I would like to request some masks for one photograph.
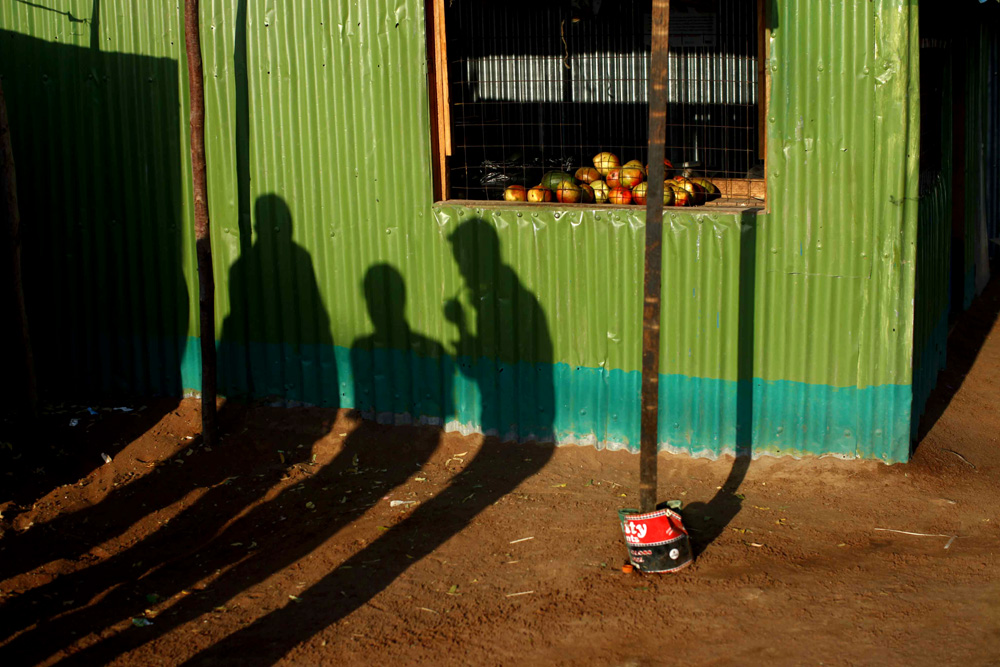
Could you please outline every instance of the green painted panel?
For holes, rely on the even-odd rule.
[[[184,387],[185,340],[194,332],[193,250],[190,232],[190,174],[187,156],[186,92],[179,59],[179,9],[175,6],[144,10],[144,21],[126,25],[90,16],[92,2],[63,2],[57,12],[36,3],[4,3],[0,8],[0,67],[11,124],[22,220],[25,293],[42,393],[48,396],[72,394],[78,396],[162,393],[179,395]],[[136,2],[104,2],[105,18],[137,12]]]
[[[872,264],[871,247],[874,232],[872,210],[876,137],[872,114],[875,102],[875,17],[870,5],[852,2],[817,3],[804,1],[772,2],[769,70],[772,82],[768,113],[767,166],[769,207],[775,222],[766,225],[764,262],[768,270],[779,275],[800,275],[869,278]]]
[[[838,386],[868,386],[909,382],[912,347],[912,307],[916,213],[909,198],[916,198],[916,150],[918,132],[916,58],[916,14],[906,2],[874,2],[771,2],[771,96],[768,117],[768,214],[760,216],[758,253],[765,268],[762,288],[758,289],[757,330],[766,325],[767,345],[758,348],[755,371],[759,376]],[[803,334],[806,330],[829,332],[821,336]]]
[[[864,304],[861,329],[865,332],[859,360],[859,378],[861,385],[889,383],[910,384],[912,375],[914,286],[917,234],[917,206],[919,191],[919,52],[918,15],[916,4],[901,3],[896,0],[872,2],[875,13],[875,128],[874,215],[876,226],[871,292]]]

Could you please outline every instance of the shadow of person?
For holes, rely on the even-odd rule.
[[[453,413],[451,385],[444,373],[445,348],[438,342],[414,331],[405,317],[406,289],[403,278],[397,269],[385,262],[371,266],[366,272],[362,285],[369,317],[374,327],[374,333],[355,340],[351,350],[351,365],[354,384],[354,406],[365,418],[390,423],[395,420],[395,415],[410,413],[436,424],[442,424]]]
[[[228,279],[230,310],[222,325],[219,358],[220,392],[229,397],[268,397],[338,408],[340,395],[329,315],[319,289],[313,263],[308,251],[293,240],[293,219],[287,203],[275,193],[257,197],[254,207],[254,226],[256,237],[249,249],[241,253],[230,269]]]
[[[459,371],[476,385],[482,400],[480,421],[510,428],[520,438],[536,440],[534,444],[515,444],[488,437],[465,469],[455,476],[445,489],[300,595],[301,602],[274,611],[191,658],[187,664],[202,664],[222,661],[238,651],[247,656],[247,647],[253,647],[249,660],[254,664],[273,664],[298,644],[350,614],[392,584],[401,574],[467,527],[477,515],[541,469],[552,456],[553,446],[537,442],[552,439],[555,404],[552,342],[545,314],[536,297],[523,285],[514,270],[501,262],[500,240],[494,227],[482,219],[472,219],[461,224],[448,238],[475,311],[475,335],[465,325],[458,304],[448,303],[447,315],[458,324],[460,337],[455,349]],[[377,560],[378,568],[366,568],[364,577],[357,574],[365,564]]]
[[[306,557],[337,532],[403,484],[424,465],[440,444],[440,429],[428,427],[389,427],[366,419],[351,432],[340,451],[316,473],[287,488],[232,522],[200,548],[198,566],[177,560],[142,581],[142,591],[135,589],[112,592],[97,610],[90,608],[81,611],[85,621],[99,612],[100,618],[90,629],[107,627],[122,617],[138,613],[143,591],[156,591],[159,596],[167,597],[193,587],[207,571],[224,570],[201,595],[185,597],[171,606],[169,615],[162,615],[141,634],[122,633],[91,646],[64,660],[68,664],[102,664],[187,622],[228,603],[234,597]],[[440,368],[445,349],[441,344],[413,330],[405,318],[406,292],[401,274],[389,264],[378,264],[367,270],[362,287],[375,332],[356,340],[350,352],[355,395],[369,417],[391,413],[394,392],[383,392],[390,371],[399,390],[431,360]],[[438,422],[450,414],[449,392],[442,386],[435,387],[443,375],[424,374],[420,392],[428,397],[423,406],[442,410],[424,414],[434,416]],[[80,618],[59,619],[59,633],[74,629],[80,635]],[[414,353],[390,363],[388,356],[398,351],[386,348],[392,342]],[[312,505],[305,520],[286,521],[284,515],[299,514],[306,503]],[[256,546],[249,555],[231,548],[235,544]],[[416,369],[409,376],[401,367],[410,364]]]
[[[38,622],[38,626],[0,648],[0,658],[9,654],[24,662],[35,662],[87,633],[106,629],[137,598],[137,582],[161,581],[152,573],[171,571],[172,579],[162,581],[161,597],[176,594],[205,577],[203,562],[194,563],[207,548],[221,568],[232,563],[236,555],[211,551],[215,536],[231,533],[249,507],[255,507],[312,452],[301,444],[304,435],[319,439],[329,431],[332,420],[329,410],[299,409],[293,428],[277,433],[265,423],[256,432],[246,429],[222,440],[222,445],[188,459],[188,442],[167,462],[186,465],[161,465],[165,472],[151,474],[91,510],[86,518],[104,519],[87,539],[93,545],[116,536],[148,514],[197,492],[197,499],[135,545],[83,569],[28,591],[0,607],[0,627],[5,637]],[[248,253],[239,257],[229,271],[229,287],[235,308],[222,327],[222,348],[231,367],[246,362],[243,377],[262,378],[255,385],[260,391],[271,387],[277,372],[267,364],[281,363],[280,377],[291,378],[296,390],[308,390],[336,408],[339,389],[329,321],[308,252],[292,240],[289,208],[279,196],[267,195],[258,199],[255,208],[258,237]],[[291,344],[280,361],[256,351],[280,334]],[[220,424],[230,423],[241,410],[229,401],[220,414]],[[285,302],[281,305],[260,296],[271,292],[277,283]],[[94,605],[86,606],[99,594],[116,585],[115,590]],[[227,483],[237,477],[245,479],[235,486]],[[278,394],[283,398],[300,399],[300,395]],[[65,523],[81,518],[74,514]],[[59,619],[46,620],[66,611]]]

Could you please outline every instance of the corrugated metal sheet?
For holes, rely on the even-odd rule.
[[[767,331],[774,344],[762,347],[757,365],[770,377],[844,386],[859,384],[858,358],[862,336],[860,319],[867,281],[872,271],[874,209],[873,194],[875,127],[871,120],[875,102],[874,17],[868,6],[842,2],[829,8],[801,2],[772,5],[773,23],[769,68],[772,80],[768,119],[768,212],[761,224],[761,259],[768,277],[760,302],[762,332]],[[838,332],[835,336],[802,337],[796,322],[812,322],[821,330]],[[832,40],[834,34],[852,35],[854,39]]]
[[[244,23],[236,24],[232,3],[219,1],[205,4],[205,57],[209,124],[207,146],[217,274],[220,278],[219,322],[223,348],[230,350],[222,385],[232,391],[349,406],[357,388],[338,368],[335,347],[345,351],[372,329],[361,283],[368,267],[378,263],[397,265],[412,293],[406,301],[410,326],[442,341],[445,332],[439,312],[445,281],[445,253],[430,215],[429,141],[423,13],[419,3],[357,3],[327,2],[282,7],[270,2],[248,2]],[[236,37],[245,30],[248,109],[238,107]],[[234,178],[240,116],[247,118],[248,185]],[[398,321],[393,328],[376,332],[375,344],[407,349],[409,336]],[[412,383],[410,369],[394,367],[389,374],[393,400],[402,400],[402,388]],[[241,207],[252,212],[253,230],[238,225]],[[251,370],[241,378],[241,365]]]
[[[940,108],[940,128],[924,128],[928,132],[937,132],[940,138],[940,170],[919,195],[918,230],[914,307],[913,406],[910,431],[915,435],[928,398],[935,385],[939,371],[944,368],[946,361],[948,322],[951,306],[951,270],[953,147],[953,48],[930,50],[926,57],[942,59],[939,99],[928,98],[929,91],[921,91],[921,104],[936,105]]]
[[[79,0],[52,9],[36,3],[4,3],[0,8],[0,64],[11,123],[17,169],[24,245],[24,282],[41,388],[49,394],[112,395],[132,392],[179,394],[184,385],[181,374],[192,324],[191,271],[193,255],[189,237],[189,186],[184,109],[184,86],[179,67],[179,11],[176,5],[142,10],[142,21],[115,21],[112,17],[137,16],[137,3],[111,0],[102,3],[104,22],[90,16],[92,2]]]
[[[987,65],[987,100],[986,111],[987,115],[986,126],[986,201],[987,211],[986,220],[990,239],[1000,239],[1000,35],[996,34],[1000,26],[1000,19],[994,22],[994,28],[986,33],[989,44],[989,61]],[[1000,252],[1000,245],[990,243],[990,255],[995,258]]]
[[[808,383],[804,405],[829,406],[828,387],[884,390],[859,394],[854,427],[828,435],[828,439],[847,437],[857,455],[907,458],[910,398],[891,389],[909,385],[912,347],[912,308],[916,220],[917,98],[915,9],[905,4],[887,1],[871,3],[772,3],[771,96],[768,117],[768,215],[762,217],[758,248],[766,276],[758,297],[758,340],[768,340],[757,351],[754,375]],[[755,405],[774,432],[788,428],[787,405]],[[805,335],[806,327],[830,335]],[[843,421],[832,414],[825,421],[831,425]]]
[[[553,431],[564,441],[635,445],[642,213],[432,206],[423,13],[419,2],[277,4],[267,0],[233,4],[216,0],[203,4],[209,163],[224,389],[359,409],[393,420],[419,418],[521,438]],[[908,455],[915,235],[915,18],[905,3],[883,0],[875,3],[773,3],[771,112],[768,119],[769,213],[754,220],[735,214],[677,212],[667,218],[665,231],[662,443],[669,448],[715,455],[749,439],[761,453],[823,453],[902,460]],[[110,364],[75,340],[98,340],[101,321],[142,342],[114,347],[125,388],[140,392],[150,388],[126,374],[167,377],[161,366],[191,370],[197,355],[147,363],[149,333],[191,331],[194,287],[189,236],[177,8],[138,22],[126,18],[149,14],[122,0],[105,5],[101,33],[116,50],[148,54],[163,72],[132,56],[102,55],[110,82],[129,73],[130,88],[103,88],[87,82],[94,63],[82,36],[49,79],[66,97],[94,108],[75,117],[74,102],[44,118],[60,127],[62,143],[46,141],[44,124],[26,117],[46,89],[20,68],[2,73],[20,80],[19,130],[54,155],[80,161],[63,174],[37,179],[30,195],[67,229],[67,247],[54,242],[36,262],[52,274],[53,293],[32,300],[51,336],[42,347],[83,377]],[[474,218],[496,231],[500,256],[475,244],[490,260],[472,285],[460,273],[446,234]],[[5,64],[25,40],[50,49],[65,17],[32,15],[3,8]],[[457,329],[444,311],[456,296],[476,329],[456,351]],[[64,270],[68,250],[79,246],[94,254],[70,273]],[[491,310],[468,302],[468,294],[489,289]],[[80,143],[104,150],[97,163],[84,160]],[[112,201],[119,194],[132,204],[119,214]],[[554,383],[554,405],[546,404],[546,382]],[[195,389],[198,377],[190,372],[180,382]],[[156,296],[170,295],[169,318]],[[77,310],[61,321],[59,303]],[[115,229],[81,238],[79,230]]]
[[[986,191],[988,235],[992,239],[1000,239],[1000,38],[995,29],[987,33],[989,41],[987,124],[987,152],[986,156],[987,174],[985,179]],[[1000,255],[1000,242],[990,244],[991,258]]]
[[[996,165],[997,145],[991,130],[996,121],[997,41],[996,26],[997,14],[970,11],[968,16],[977,18],[953,27],[947,49],[937,49],[927,57],[947,58],[942,69],[944,80],[941,99],[924,99],[922,103],[941,107],[941,172],[921,193],[919,204],[918,250],[915,302],[914,353],[912,430],[915,435],[928,398],[946,361],[947,335],[951,307],[966,308],[975,296],[975,273],[987,268],[980,225],[984,215],[987,229],[996,229],[999,208],[996,199],[996,184],[1000,176]],[[963,265],[952,266],[953,149],[956,138],[965,143],[965,158],[961,165],[964,177],[965,224],[959,254]],[[953,95],[953,73],[957,68],[963,78],[965,113],[965,135],[954,138]],[[959,303],[951,304],[952,294],[960,295]],[[952,290],[952,283],[958,281],[958,290]]]
[[[950,306],[949,286],[950,282],[951,223],[952,212],[951,175],[950,168],[943,171],[929,188],[920,197],[918,220],[917,270],[914,309],[913,408],[911,424],[914,435],[928,398],[935,385],[938,372],[945,367]]]
[[[989,278],[986,189],[988,64],[990,33],[987,25],[978,25],[971,33],[965,44],[966,58],[965,66],[966,80],[966,141],[965,208],[966,224],[965,229],[967,277],[966,281],[965,308],[971,305],[972,299],[981,292]]]

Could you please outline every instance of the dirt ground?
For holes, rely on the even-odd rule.
[[[921,426],[922,438],[910,464],[887,466],[873,461],[762,459],[751,462],[741,485],[726,484],[735,463],[661,455],[659,498],[681,500],[700,555],[692,566],[677,575],[623,574],[626,553],[615,510],[636,505],[638,456],[586,448],[506,444],[419,427],[374,425],[347,411],[231,405],[223,407],[224,439],[211,450],[199,443],[197,401],[49,407],[41,426],[0,446],[0,664],[160,665],[165,664],[476,664],[712,665],[781,664],[999,665],[1000,661],[1000,329],[1000,281],[995,281],[949,336],[949,362]]]

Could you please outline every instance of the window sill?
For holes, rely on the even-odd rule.
[[[550,211],[570,211],[601,210],[627,212],[645,212],[645,205],[621,205],[609,204],[544,202],[538,203],[498,200],[472,200],[450,199],[433,203],[435,208],[450,206],[485,209],[524,209]],[[721,198],[699,206],[664,206],[664,213],[692,213],[703,214],[708,213],[737,214],[749,211],[763,211],[765,202],[761,200],[731,199]]]

